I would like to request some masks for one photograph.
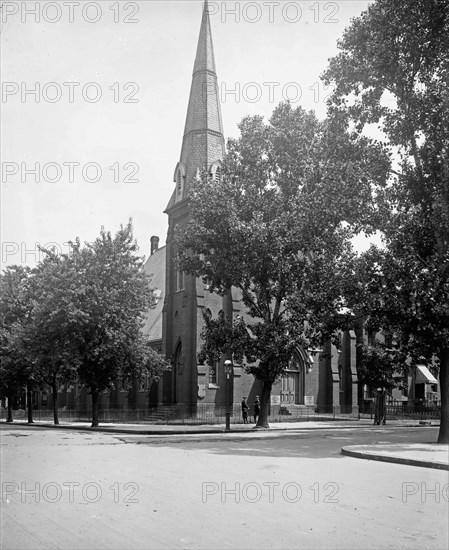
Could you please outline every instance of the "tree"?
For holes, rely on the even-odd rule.
[[[247,361],[246,371],[262,382],[261,411],[257,426],[266,428],[272,386],[286,369],[297,346],[308,347],[335,335],[346,319],[342,314],[343,256],[350,254],[349,239],[357,228],[368,223],[373,202],[372,189],[377,180],[384,181],[387,161],[378,163],[380,153],[363,138],[353,139],[343,118],[336,117],[331,121],[319,122],[313,114],[285,103],[276,108],[268,124],[259,116],[245,118],[240,124],[241,138],[230,140],[219,183],[205,174],[193,184],[190,200],[191,220],[184,234],[179,232],[177,239],[180,268],[207,280],[211,290],[225,294],[230,287],[240,293],[247,314],[233,321],[223,316],[216,320],[206,318],[202,353],[208,361],[231,351],[236,362]]]
[[[389,329],[396,332],[404,350],[409,352],[414,363],[420,355],[430,360],[434,355],[439,359],[441,394],[441,421],[438,443],[449,443],[449,152],[449,3],[445,0],[377,0],[358,18],[354,20],[339,42],[340,54],[331,60],[324,77],[324,83],[336,85],[329,106],[331,116],[346,116],[354,123],[356,132],[361,136],[370,125],[376,124],[383,132],[383,139],[398,167],[391,165],[389,185],[378,195],[379,211],[379,226],[384,236],[384,251],[370,251],[363,261],[372,260],[378,272],[374,274],[374,292],[364,305],[365,312]]]
[[[54,423],[59,425],[58,410],[58,391],[61,383],[71,383],[77,379],[77,370],[79,366],[75,335],[80,327],[84,324],[86,317],[80,307],[81,303],[80,298],[83,293],[83,287],[78,285],[78,273],[74,264],[69,256],[56,254],[49,250],[45,250],[46,256],[33,271],[31,282],[33,301],[33,306],[25,335],[27,343],[28,353],[33,360],[40,379],[52,389],[52,395]]]
[[[31,391],[36,381],[34,369],[34,365],[27,352],[24,333],[29,322],[32,305],[30,290],[30,270],[26,267],[14,265],[7,267],[4,273],[0,275],[0,381],[0,393],[8,398],[8,414],[7,421],[12,423],[12,404],[14,397],[26,387],[27,393],[28,415],[28,422],[33,423]]]
[[[163,358],[152,349],[142,331],[144,313],[151,305],[153,298],[148,277],[142,268],[142,258],[136,255],[137,246],[133,238],[131,221],[127,226],[120,229],[113,238],[110,233],[102,229],[100,235],[93,244],[87,244],[82,248],[79,242],[73,243],[71,253],[67,258],[75,278],[72,284],[73,308],[78,310],[71,335],[76,349],[79,381],[89,388],[92,396],[92,426],[97,426],[99,422],[98,411],[98,400],[100,392],[113,388],[116,383],[125,387],[133,381],[135,377],[148,376],[156,379],[167,368],[167,364]],[[68,326],[71,324],[70,313],[64,318]]]
[[[371,390],[376,392],[376,412],[374,422],[376,424],[385,424],[386,416],[386,411],[385,394],[390,393],[395,388],[401,388],[406,387],[406,381],[404,375],[404,366],[406,358],[398,349],[392,348],[387,344],[376,340],[374,344],[370,345],[360,345],[361,351],[361,363],[358,368],[358,374],[360,383],[368,386]]]

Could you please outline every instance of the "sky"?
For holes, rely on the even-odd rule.
[[[161,247],[165,242],[167,231],[167,215],[163,213],[174,187],[173,173],[179,159],[194,61],[202,15],[202,2],[197,0],[121,2],[120,1],[2,2],[1,61],[2,88],[1,93],[1,269],[10,264],[35,265],[42,257],[38,244],[67,252],[69,240],[94,241],[102,226],[113,233],[131,218],[141,255],[148,256],[151,235],[159,235]],[[248,114],[258,114],[268,118],[279,101],[288,99],[296,106],[315,110],[319,118],[325,117],[327,91],[319,79],[329,59],[337,53],[337,41],[352,19],[368,7],[367,1],[311,2],[270,1],[209,2],[225,138],[238,137],[238,121]]]

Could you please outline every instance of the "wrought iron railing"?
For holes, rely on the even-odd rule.
[[[104,423],[141,423],[164,424],[225,424],[226,407],[222,404],[204,403],[193,404],[187,403],[173,405],[161,406],[157,408],[134,409],[130,408],[108,408],[99,410],[99,422]],[[340,407],[292,406],[270,405],[269,422],[289,422],[315,420],[329,420],[353,418],[358,418],[358,409],[354,408],[344,414],[341,413]],[[67,409],[58,409],[58,415],[60,422],[89,422],[92,418],[91,410],[82,411]],[[47,408],[33,409],[33,420],[43,422],[53,422],[53,410]],[[232,408],[231,422],[235,424],[243,423],[240,404],[234,404]],[[25,410],[13,411],[13,419],[22,421],[27,419],[27,414]],[[248,416],[248,424],[254,423],[254,414],[251,406]],[[6,420],[6,410],[2,408],[0,416],[2,420]]]
[[[135,423],[189,425],[214,424],[224,424],[226,409],[223,404],[203,403],[179,403],[181,404],[160,406],[156,408],[108,408],[99,410],[99,423]],[[326,406],[270,405],[269,421],[273,423],[280,422],[320,421],[368,419],[373,417],[375,409],[375,402],[371,401],[366,408],[352,407],[343,408],[334,406]],[[386,404],[387,420],[426,419],[440,419],[441,402],[437,401],[412,404],[408,402],[396,401],[391,401]],[[90,422],[92,418],[91,410],[81,411],[63,408],[58,410],[59,422]],[[48,408],[33,409],[33,420],[43,422],[53,423],[53,410]],[[243,424],[240,404],[234,404],[232,408],[231,424]],[[23,410],[13,411],[13,419],[27,421],[27,412]],[[249,407],[248,424],[254,423],[253,407]],[[6,420],[6,410],[2,406],[0,415],[1,420]]]

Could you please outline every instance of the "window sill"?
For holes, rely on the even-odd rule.
[[[208,385],[208,389],[219,389],[220,387],[218,385],[212,384],[209,383]]]

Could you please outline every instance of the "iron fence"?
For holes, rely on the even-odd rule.
[[[225,424],[226,407],[222,404],[204,403],[181,403],[181,404],[161,406],[154,408],[107,408],[99,410],[99,423],[135,423],[188,425],[215,424]],[[344,409],[334,406],[319,407],[315,406],[294,406],[270,405],[269,418],[270,423],[288,422],[350,420],[367,419],[373,418],[374,412],[374,401],[369,409],[356,407]],[[440,402],[435,402],[431,405],[406,405],[402,402],[389,402],[386,406],[387,420],[439,419],[441,408]],[[82,411],[62,408],[57,410],[60,422],[90,422],[92,418],[92,410],[86,410]],[[41,422],[53,423],[53,410],[46,408],[33,409],[33,420]],[[243,424],[240,404],[233,404],[230,423],[237,424]],[[12,412],[14,420],[27,421],[27,410],[17,410]],[[1,407],[0,420],[6,420],[7,414],[6,408]],[[249,424],[255,422],[252,407],[248,415]]]
[[[162,424],[225,424],[226,407],[221,404],[217,405],[205,403],[194,404],[184,403],[175,405],[161,406],[157,408],[126,409],[108,408],[99,410],[99,423],[139,423]],[[342,414],[339,407],[327,407],[319,409],[315,406],[307,406],[285,407],[278,405],[271,405],[269,413],[269,422],[293,422],[315,420],[358,419],[358,409]],[[58,409],[58,415],[60,422],[90,422],[92,418],[92,410],[81,411],[68,409]],[[53,409],[33,409],[33,420],[41,422],[53,422]],[[230,421],[235,424],[243,424],[243,419],[240,404],[233,404]],[[27,420],[27,410],[17,410],[12,412],[14,420]],[[251,409],[248,418],[248,423],[254,423],[254,416]],[[0,416],[2,420],[6,420],[6,410],[2,407]]]
[[[394,419],[410,419],[429,420],[433,419],[438,420],[441,418],[441,401],[432,400],[434,401],[418,401],[414,402],[402,401],[391,401],[386,403],[386,409],[387,417]]]

